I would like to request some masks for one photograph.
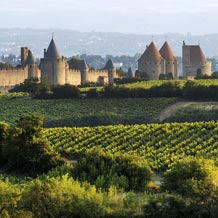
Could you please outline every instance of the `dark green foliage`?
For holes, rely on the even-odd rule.
[[[203,202],[199,203],[194,201],[190,199],[187,199],[179,195],[178,195],[161,194],[156,196],[148,201],[144,208],[144,218],[215,218],[216,211],[216,207],[214,206],[212,210],[210,211],[205,207]]]
[[[53,91],[53,97],[58,99],[61,98],[63,99],[68,98],[78,98],[80,93],[79,88],[75,86],[67,84],[65,85],[60,86],[60,85],[55,87],[52,91]]]
[[[8,133],[9,125],[3,122],[0,122],[0,168],[1,168],[6,160],[5,159],[2,154],[2,149],[4,140],[5,140],[8,135]]]
[[[75,57],[72,57],[68,62],[68,64],[70,69],[74,69],[75,71],[75,69],[78,70],[81,60]]]
[[[51,90],[51,87],[49,83],[46,79],[42,79],[41,82],[40,82],[38,78],[29,78],[31,79],[27,79],[22,83],[20,84],[15,86],[14,88],[9,91],[12,92],[27,92],[34,96],[42,96],[44,95]]]
[[[9,70],[15,69],[14,68],[11,64],[7,63],[4,63],[0,62],[0,69],[6,70],[4,69]]]
[[[14,171],[26,174],[32,175],[36,175],[39,173],[45,172],[63,162],[54,151],[47,139],[43,137],[42,130],[43,119],[33,114],[31,115],[27,115],[22,117],[17,121],[16,125],[9,128],[7,136],[3,141],[2,146],[2,157],[6,160],[5,167],[10,171]]]
[[[120,84],[124,84],[133,83],[141,81],[141,79],[135,77],[129,78],[130,77],[125,77],[123,78],[116,78],[114,79],[114,83],[119,85]]]
[[[87,153],[85,157],[81,158],[75,166],[73,170],[73,176],[82,181],[88,181],[93,184],[95,184],[97,188],[101,188],[105,190],[108,190],[110,186],[114,185],[125,190],[144,191],[147,183],[151,180],[152,173],[150,169],[147,165],[146,161],[139,157],[127,155],[113,155],[104,152],[100,150],[94,150],[93,152]]]
[[[163,188],[169,191],[177,193],[187,197],[204,199],[205,202],[207,198],[211,198],[217,190],[218,173],[218,169],[212,160],[199,159],[191,158],[187,158],[177,163],[168,171],[164,175]]]

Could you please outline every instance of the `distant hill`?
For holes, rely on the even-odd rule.
[[[114,33],[92,32],[80,32],[71,30],[49,29],[0,29],[0,54],[10,54],[10,53],[18,55],[20,51],[20,46],[27,46],[32,49],[36,57],[42,57],[43,53],[43,48],[47,48],[49,42],[51,38],[52,32],[54,32],[54,36],[61,54],[68,57],[73,55],[84,54],[94,54],[104,56],[107,54],[116,56],[127,55],[133,56],[137,53],[142,53],[153,38],[159,49],[166,39],[170,44],[176,56],[181,56],[182,50],[182,43],[184,39],[187,44],[200,44],[206,56],[211,57],[218,56],[218,34],[214,34],[198,36],[189,34],[185,35],[177,33],[171,33],[156,35],[146,35],[130,34]]]

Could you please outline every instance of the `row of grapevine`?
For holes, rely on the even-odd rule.
[[[112,153],[127,153],[141,156],[145,158],[154,170],[164,170],[170,167],[178,160],[186,156],[196,156],[216,159],[218,154],[218,122],[213,121],[209,122],[184,123],[136,125],[129,125],[125,126],[121,125],[115,126],[108,126],[77,128],[71,128],[67,127],[63,128],[56,128],[44,129],[45,135],[58,152],[70,155],[80,154],[89,151],[94,148],[99,148]]]

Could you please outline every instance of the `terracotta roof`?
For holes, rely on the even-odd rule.
[[[205,56],[202,50],[199,45],[193,45],[195,46],[190,46],[190,61],[194,63],[195,63],[198,62],[196,63],[202,62],[202,63],[207,61]]]
[[[89,68],[85,61],[86,60],[81,60],[79,66],[79,70],[88,70]]]
[[[46,52],[45,57],[45,58],[54,59],[61,58],[61,56],[58,51],[56,44],[54,41],[53,37]]]
[[[160,53],[163,58],[167,61],[175,61],[177,60],[172,51],[168,43],[169,42],[165,42],[161,49],[160,48]]]
[[[148,61],[154,62],[163,60],[163,58],[156,47],[154,43],[152,42],[147,48],[143,54],[140,58],[139,60]]]
[[[104,68],[102,69],[106,70],[110,70],[115,69],[114,65],[111,59],[109,59],[106,64]]]
[[[28,56],[25,64],[27,65],[34,64],[35,64],[35,60],[31,51],[29,49],[28,52]]]

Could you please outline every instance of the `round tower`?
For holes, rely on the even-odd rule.
[[[109,59],[104,68],[104,70],[107,70],[108,72],[108,82],[111,86],[114,82],[114,78],[116,77],[116,68],[115,68],[113,63],[111,59]]]
[[[169,42],[165,42],[160,51],[161,56],[165,59],[165,72],[166,76],[170,79],[178,79],[178,61],[176,57],[174,55],[168,43]]]
[[[41,59],[41,65],[40,63],[41,73],[41,77],[47,79],[51,84],[56,85],[64,85],[66,82],[66,62],[64,58],[59,54],[58,50],[53,38],[52,39],[47,50],[48,51],[44,50],[44,58]]]
[[[28,78],[39,78],[38,71],[39,73],[38,68],[38,67],[37,63],[36,63],[32,53],[29,49],[28,52],[28,56],[26,61],[26,65],[28,68]]]
[[[89,68],[85,61],[86,60],[81,60],[79,67],[79,69],[81,73],[81,84],[84,85],[88,82],[88,76]]]
[[[138,69],[139,73],[141,76],[141,78],[145,78],[148,76],[150,80],[158,80],[161,74],[165,74],[165,61],[157,49],[154,43],[152,42],[146,49],[138,61]]]

